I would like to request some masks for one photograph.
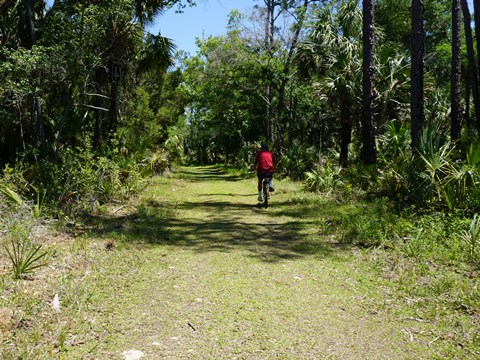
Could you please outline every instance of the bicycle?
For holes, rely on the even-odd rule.
[[[262,185],[263,199],[263,203],[265,208],[268,208],[269,198],[270,195],[269,194],[270,182],[272,178],[273,174],[268,172],[262,174]]]

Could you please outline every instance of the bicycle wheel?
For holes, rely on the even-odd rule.
[[[269,182],[267,178],[264,178],[263,183],[263,188],[264,204],[265,208],[268,208],[269,196]]]

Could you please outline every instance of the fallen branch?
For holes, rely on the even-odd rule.
[[[187,322],[187,325],[192,329],[194,330],[192,331],[196,331],[195,327],[189,322]]]

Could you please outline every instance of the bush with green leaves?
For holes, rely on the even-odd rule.
[[[266,143],[266,141],[253,141],[251,142],[247,141],[243,143],[236,157],[235,163],[234,165],[240,168],[245,171],[253,168],[254,162],[256,155],[260,148],[262,143]]]
[[[32,186],[32,180],[37,175],[38,167],[19,160],[18,162],[13,165],[6,164],[0,173],[0,186],[1,190],[7,198],[10,196],[16,197],[15,202],[23,202],[25,199],[30,200],[34,200],[35,189]]]
[[[34,244],[27,239],[12,239],[9,245],[5,245],[6,251],[11,262],[13,277],[16,279],[20,279],[26,274],[32,273],[35,270],[48,264],[47,257],[49,253],[42,249],[42,245]]]
[[[168,171],[170,167],[169,154],[166,149],[161,148],[151,154],[146,160],[148,164],[148,167],[152,174],[157,175],[161,175],[167,171]]]
[[[398,217],[391,209],[392,204],[385,198],[378,198],[358,206],[356,210],[342,215],[341,218],[341,227],[339,230],[341,234],[343,243],[353,244],[364,247],[388,246],[392,239],[394,230]]]
[[[379,138],[378,188],[383,193],[389,197],[398,201],[404,206],[410,204],[435,209],[452,211],[456,209],[471,210],[478,208],[480,203],[480,142],[464,139],[464,147],[452,144],[440,125],[436,124],[427,124],[422,132],[417,150],[413,152],[410,148],[409,141],[408,127],[395,121],[386,125],[385,131]]]
[[[38,180],[49,185],[50,199],[66,214],[70,216],[92,211],[100,205],[116,199],[120,200],[137,190],[141,170],[134,159],[125,154],[119,153],[113,153],[108,156],[97,156],[88,145],[76,148],[65,148],[61,153],[60,158],[57,163],[45,161],[42,165],[42,170]]]
[[[41,225],[35,211],[35,205],[26,201],[17,193],[2,183],[0,186],[0,211],[3,215],[0,219],[0,242],[10,261],[14,278],[18,279],[40,267],[45,266],[47,262],[48,251],[43,250],[41,244],[36,244],[32,241]]]
[[[291,178],[297,180],[303,179],[305,173],[314,167],[315,162],[317,155],[313,147],[310,147],[305,144],[301,144],[296,142],[287,147],[287,148],[279,160],[278,166],[279,170],[282,174]]]
[[[451,145],[448,141],[438,147],[431,145],[419,152],[419,156],[422,161],[423,168],[419,175],[419,192],[423,194],[423,197],[426,203],[436,207],[440,204],[449,210],[460,209],[476,209],[480,204],[480,193],[477,186],[480,182],[480,144],[474,142],[465,150]]]
[[[175,134],[168,138],[165,143],[165,148],[168,153],[168,158],[171,163],[179,163],[181,164],[185,162],[184,156],[185,158],[184,138],[183,134]]]
[[[393,226],[394,236],[397,250],[409,257],[414,258],[420,261],[430,261],[450,265],[462,263],[466,260],[465,244],[460,239],[459,234],[463,232],[470,222],[465,216],[463,212],[455,212],[445,213],[437,212],[430,214],[425,213],[423,209],[413,206],[403,210]]]
[[[394,120],[384,125],[384,131],[378,138],[378,162],[377,166],[379,183],[378,182],[379,191],[395,201],[404,200],[410,191],[409,171],[411,169],[412,155],[410,147],[410,129],[408,125],[397,120]]]
[[[118,139],[114,139],[108,149],[104,149],[105,154],[98,154],[92,150],[90,138],[85,138],[76,148],[64,147],[57,149],[58,155],[55,159],[36,157],[36,160],[29,165],[25,162],[20,161],[13,165],[6,165],[0,177],[0,191],[4,191],[4,196],[12,197],[16,194],[30,205],[34,215],[38,217],[49,214],[54,215],[60,212],[71,217],[94,210],[100,205],[115,200],[122,200],[139,189],[142,177],[142,168],[136,156],[130,154],[120,143]]]
[[[334,163],[327,161],[322,162],[324,163],[319,164],[312,170],[305,173],[304,187],[307,190],[318,192],[330,192],[335,190],[339,188],[343,183],[341,177],[342,168],[338,165],[332,164]]]
[[[480,266],[480,217],[475,214],[469,225],[468,230],[462,230],[458,235],[460,239],[464,242],[467,248],[468,256],[470,261],[474,263],[477,267]]]
[[[398,120],[392,120],[384,125],[384,132],[379,137],[379,157],[380,161],[387,162],[410,155],[410,127]]]

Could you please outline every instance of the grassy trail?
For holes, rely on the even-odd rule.
[[[143,359],[417,359],[469,358],[455,356],[456,348],[446,354],[440,346],[449,336],[438,335],[433,322],[419,320],[409,299],[395,291],[375,266],[375,252],[344,245],[339,221],[344,213],[354,214],[359,204],[338,203],[332,198],[312,199],[312,195],[299,190],[297,184],[287,181],[276,182],[277,191],[272,195],[270,208],[256,207],[256,178],[246,178],[218,167],[191,167],[181,169],[170,176],[155,178],[130,208],[118,207],[109,214],[95,217],[76,235],[49,237],[58,252],[49,267],[42,269],[32,281],[3,282],[3,294],[0,300],[0,331],[0,354],[1,359],[124,359],[123,352],[134,349],[143,352]],[[54,294],[59,294],[61,310],[54,310],[50,304]]]
[[[112,256],[102,258],[96,268],[113,271],[102,299],[109,299],[103,315],[93,325],[99,339],[90,353],[102,358],[117,356],[124,350],[133,349],[141,350],[150,359],[409,359],[426,355],[418,343],[408,341],[404,323],[395,320],[372,300],[380,290],[358,251],[338,246],[330,235],[322,234],[322,226],[327,220],[320,211],[303,211],[301,201],[294,201],[303,195],[290,183],[277,183],[278,190],[272,197],[272,206],[266,210],[255,206],[255,180],[241,178],[212,167],[186,168],[169,178],[159,178],[142,199],[136,213],[105,221],[102,228],[118,230],[112,236],[120,239]],[[85,346],[79,345],[70,354],[85,354]],[[101,274],[97,274],[96,282],[100,281]]]

